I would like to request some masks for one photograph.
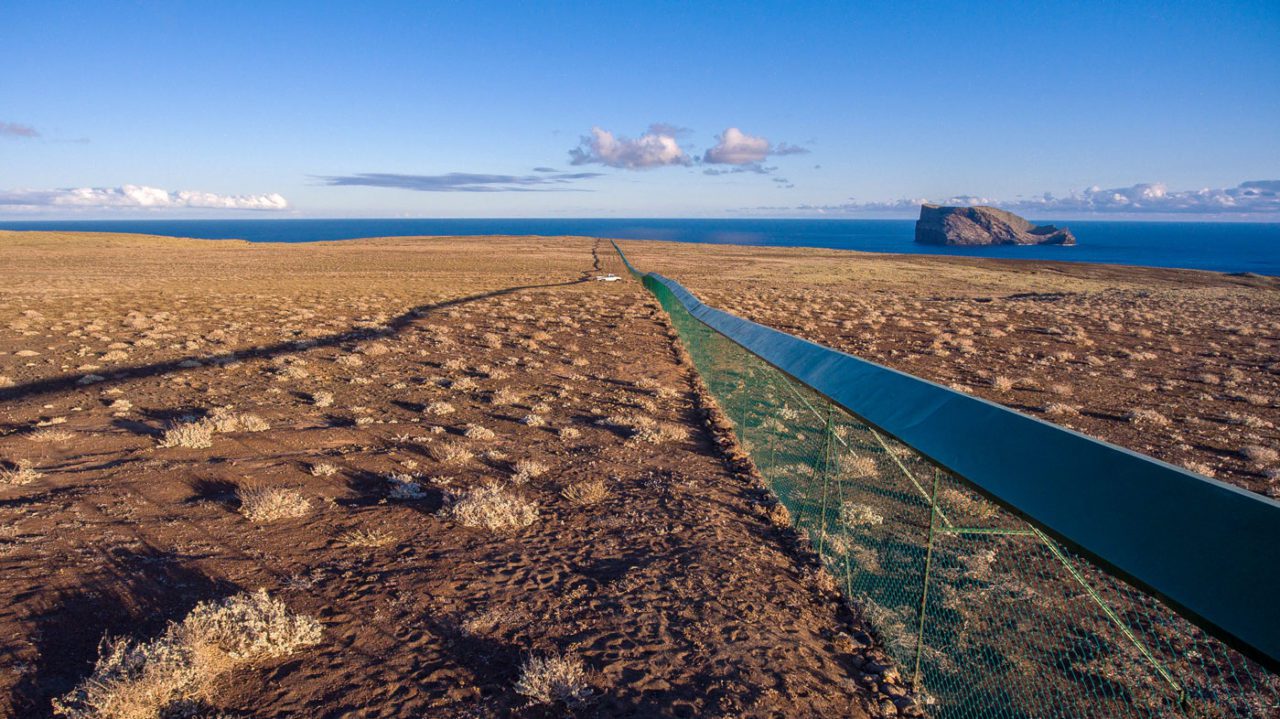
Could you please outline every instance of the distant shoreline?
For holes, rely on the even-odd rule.
[[[1036,221],[1069,226],[1079,238],[1078,246],[972,247],[921,246],[914,242],[914,220],[788,219],[784,220],[644,219],[341,219],[157,220],[0,221],[0,230],[133,233],[202,239],[243,239],[250,242],[277,242],[294,243],[402,236],[577,236],[771,247],[802,247],[897,254],[1043,260],[1186,269],[1280,276],[1280,223],[1205,222],[1077,221],[1032,218]]]

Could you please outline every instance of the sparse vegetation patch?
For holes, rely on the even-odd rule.
[[[538,519],[537,504],[496,483],[489,483],[465,491],[451,497],[447,511],[449,516],[464,526],[485,529],[495,532],[504,532],[528,526]]]
[[[184,620],[170,625],[160,637],[143,642],[121,638],[105,641],[92,674],[68,693],[54,700],[54,709],[69,719],[161,719],[181,705],[197,706],[210,700],[217,679],[243,665],[286,656],[320,642],[323,628],[315,619],[291,613],[284,604],[262,591],[239,595],[222,600],[198,604]]]
[[[531,657],[522,665],[520,675],[515,687],[518,692],[537,702],[546,704],[560,702],[569,705],[580,703],[590,696],[590,687],[586,670],[581,660],[575,657],[554,655],[542,657]]]
[[[305,516],[311,511],[311,502],[296,490],[276,487],[248,487],[238,490],[237,495],[240,501],[240,512],[252,522],[262,523]]]
[[[573,504],[584,506],[596,504],[608,498],[610,494],[607,484],[602,480],[584,480],[567,485],[561,491],[561,495]]]

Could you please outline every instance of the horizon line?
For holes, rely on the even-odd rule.
[[[829,215],[800,216],[770,215],[748,216],[457,216],[276,216],[246,215],[242,216],[189,216],[167,217],[145,216],[123,217],[67,217],[9,218],[0,216],[0,224],[131,222],[211,222],[226,221],[249,222],[334,221],[570,221],[596,220],[645,222],[650,221],[728,221],[732,222],[769,221],[917,221],[919,217],[898,215],[833,216]],[[1280,224],[1280,216],[1259,217],[1228,213],[1211,215],[1199,213],[1123,214],[1098,213],[1085,216],[1026,216],[1030,219],[1055,222],[1138,222],[1163,223]]]

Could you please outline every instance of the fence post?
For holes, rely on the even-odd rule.
[[[832,407],[828,402],[823,434],[822,457],[822,478],[823,484],[821,506],[821,526],[818,550],[819,558],[826,564],[823,553],[825,548],[825,543],[827,531],[828,511],[828,496],[831,472],[832,422]]]
[[[928,592],[937,513],[936,508],[936,503],[940,470],[935,469],[931,492],[929,500],[929,522],[925,563],[923,576],[916,649],[912,683],[913,690],[918,691],[919,686],[920,670],[923,647],[923,638],[926,622]]]

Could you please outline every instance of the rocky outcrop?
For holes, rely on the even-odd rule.
[[[991,207],[982,206],[966,207],[949,207],[926,204],[921,206],[921,213],[915,229],[915,242],[923,244],[958,246],[1012,245],[1075,245],[1076,239],[1069,229],[1050,225],[1036,226],[1018,215]]]

